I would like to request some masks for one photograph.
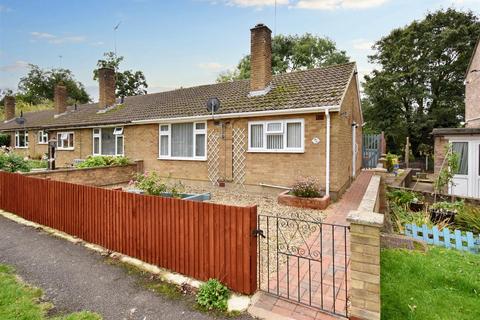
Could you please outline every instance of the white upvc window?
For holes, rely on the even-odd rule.
[[[248,152],[284,152],[299,153],[304,152],[304,119],[290,119],[286,120],[258,121],[248,122]]]
[[[101,155],[124,156],[124,127],[106,127],[104,128],[93,128],[93,155]]]
[[[58,132],[57,135],[57,149],[60,150],[74,150],[74,132]]]
[[[37,134],[37,138],[38,144],[48,144],[48,133],[42,130],[39,130]]]
[[[161,124],[159,126],[159,159],[186,160],[207,160],[207,135],[206,137],[207,126],[206,122],[195,122],[193,123],[183,123]]]
[[[15,148],[28,148],[29,143],[28,138],[28,131],[24,130],[19,130],[15,132]]]

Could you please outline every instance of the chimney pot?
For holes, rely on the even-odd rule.
[[[99,84],[99,108],[102,109],[109,107],[115,104],[115,91],[116,87],[115,74],[115,70],[111,68],[98,68]]]
[[[55,115],[59,115],[65,113],[67,108],[67,99],[68,95],[67,94],[67,87],[61,84],[59,84],[55,86],[54,93],[54,95]]]
[[[5,96],[4,99],[5,121],[8,121],[13,119],[14,117],[15,119],[15,97],[13,96]]]
[[[272,55],[271,31],[265,24],[260,23],[251,29],[251,66],[250,87],[251,91],[257,91],[264,90],[270,83],[272,79],[272,69],[271,65]]]

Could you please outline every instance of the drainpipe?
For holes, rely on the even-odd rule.
[[[326,119],[326,180],[325,185],[326,190],[325,193],[328,198],[330,194],[330,116],[328,107],[325,111]]]

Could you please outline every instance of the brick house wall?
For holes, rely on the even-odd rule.
[[[45,144],[38,144],[38,130],[28,130],[29,143],[28,148],[15,148],[15,132],[10,133],[11,141],[10,145],[14,148],[15,153],[17,153],[25,157],[34,158],[32,159],[37,159],[41,158],[44,154],[48,152],[48,146]]]
[[[448,139],[447,139],[443,136],[435,136],[434,141],[434,174],[437,175],[440,171],[445,158],[445,148],[448,143]]]

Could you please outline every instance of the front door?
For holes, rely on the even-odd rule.
[[[459,154],[459,168],[457,174],[454,175],[450,188],[449,193],[460,196],[473,196],[472,179],[473,174],[471,166],[474,157],[475,149],[470,145],[474,142],[464,141],[452,141],[452,152]]]

